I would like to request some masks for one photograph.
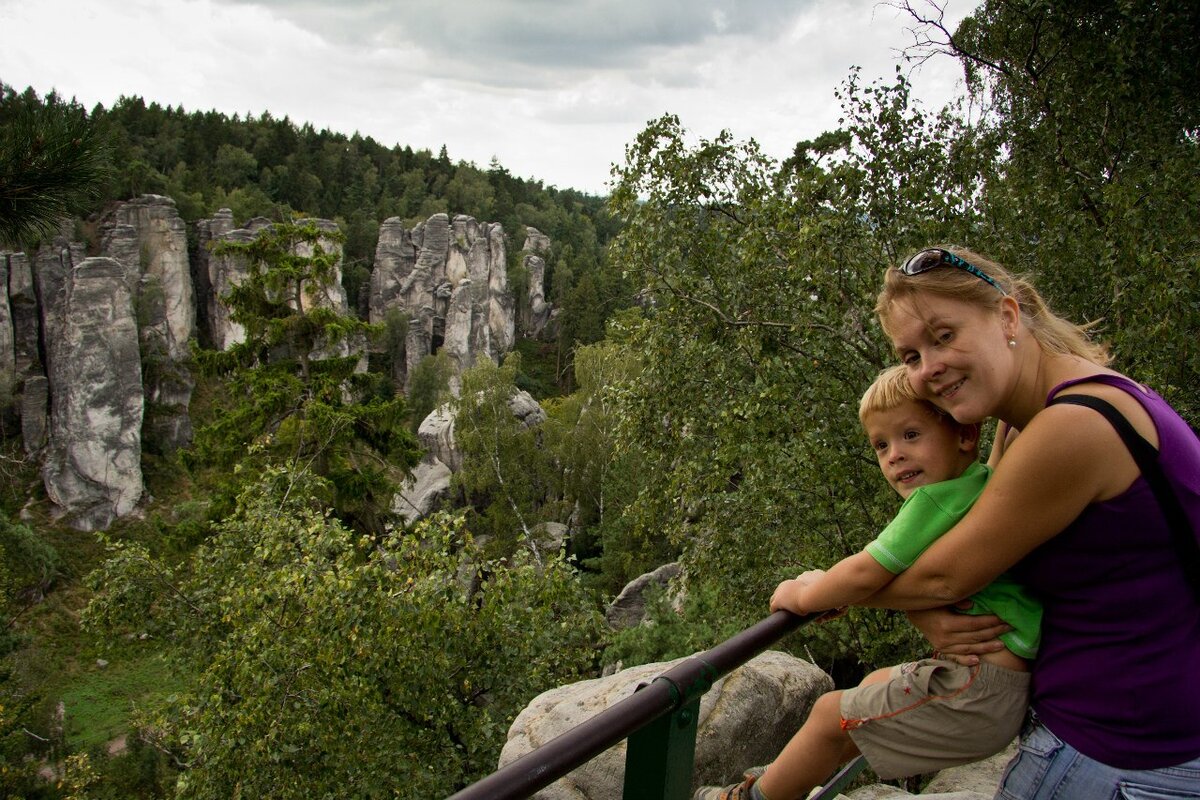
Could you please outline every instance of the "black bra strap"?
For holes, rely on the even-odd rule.
[[[1062,404],[1072,404],[1088,407],[1100,413],[1109,421],[1125,443],[1154,494],[1171,531],[1173,540],[1186,576],[1197,599],[1200,603],[1200,545],[1197,541],[1196,533],[1178,498],[1163,472],[1158,456],[1158,452],[1115,407],[1103,399],[1089,395],[1070,394],[1057,396],[1047,405]]]

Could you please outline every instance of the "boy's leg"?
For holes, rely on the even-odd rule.
[[[841,725],[840,704],[842,691],[833,691],[819,697],[803,726],[792,738],[758,781],[758,787],[768,800],[802,800],[816,786],[822,783],[841,765],[856,756],[859,751]]]
[[[858,755],[859,751],[841,725],[840,703],[842,691],[833,691],[819,698],[805,723],[759,780],[760,790],[770,800],[788,800],[806,797],[808,792],[831,776],[840,766]],[[884,682],[890,679],[892,668],[888,667],[871,672],[860,682],[860,686]]]

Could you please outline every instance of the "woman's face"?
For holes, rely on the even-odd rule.
[[[1015,329],[1016,315],[1003,303],[996,309],[987,309],[960,300],[928,294],[920,294],[896,302],[892,308],[890,323],[894,348],[907,369],[911,385],[918,394],[944,410],[960,423],[976,423],[996,414],[996,409],[1011,392],[1015,361],[1007,342]]]

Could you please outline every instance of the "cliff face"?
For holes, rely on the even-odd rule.
[[[272,223],[256,218],[238,228],[228,208],[196,224],[195,246],[189,256],[187,230],[170,198],[149,195],[115,206],[99,221],[96,257],[86,258],[85,246],[61,236],[32,254],[0,252],[0,427],[21,434],[27,454],[41,459],[46,490],[61,516],[80,529],[100,529],[133,510],[143,493],[140,456],[144,448],[161,453],[189,445],[192,430],[188,410],[194,383],[189,370],[193,337],[204,347],[226,349],[245,337],[221,298],[248,273],[238,254],[214,254],[211,246],[222,241],[249,241]],[[395,217],[382,223],[370,284],[369,319],[376,324],[397,313],[409,323],[404,352],[393,379],[404,389],[414,367],[426,356],[444,349],[455,366],[455,377],[482,357],[497,361],[513,348],[517,329],[534,336],[553,318],[541,287],[549,239],[531,228],[522,257],[530,278],[527,295],[518,304],[507,281],[507,237],[499,224],[439,213],[409,230]],[[303,302],[351,313],[339,276],[329,291],[305,297]],[[318,228],[333,233],[338,229],[330,220],[314,220]],[[340,252],[340,246],[330,237],[321,246]],[[364,343],[357,348],[366,369]],[[518,322],[517,305],[527,310]]]

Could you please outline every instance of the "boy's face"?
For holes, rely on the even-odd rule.
[[[864,421],[867,434],[881,470],[891,486],[905,499],[918,487],[958,477],[976,457],[977,427],[957,425],[951,418],[934,414],[920,403],[906,402],[893,409],[868,413]]]

